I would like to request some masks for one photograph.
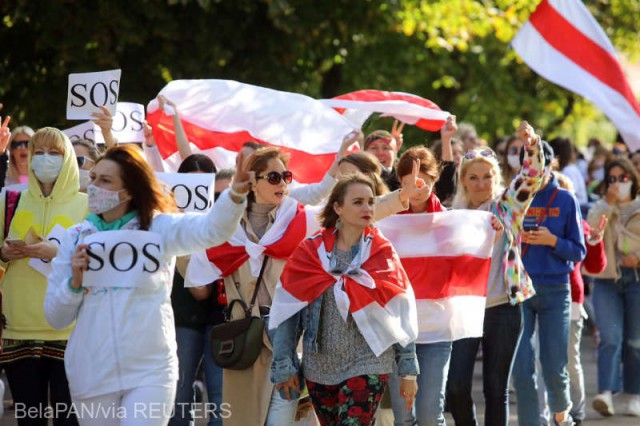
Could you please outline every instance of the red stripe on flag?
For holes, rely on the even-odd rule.
[[[353,92],[338,96],[332,99],[359,101],[367,102],[382,101],[403,101],[431,109],[441,111],[440,107],[436,104],[428,99],[413,95],[395,92],[382,91],[378,90],[367,89]],[[421,118],[414,124],[419,128],[430,131],[439,131],[446,121],[442,120],[434,120]],[[344,108],[336,108],[337,111],[344,115]]]
[[[484,259],[468,255],[458,256],[441,256],[414,258],[406,258],[400,259],[412,285],[416,299],[440,299],[449,297],[466,295],[475,296],[486,296],[488,279],[491,263],[491,258]]]
[[[203,128],[195,124],[182,120],[183,126],[188,139],[200,149],[205,150],[218,147],[235,152],[239,151],[244,143],[251,140],[267,145],[275,146],[290,154],[289,168],[294,174],[294,179],[301,183],[311,183],[320,182],[335,160],[335,154],[313,154],[303,151],[270,144],[253,137],[247,131],[232,133],[217,132]],[[166,158],[177,152],[173,122],[173,118],[165,114],[160,109],[147,115],[146,119],[153,128],[153,134],[162,157]]]
[[[622,69],[617,59],[606,50],[586,36],[552,6],[547,0],[543,0],[530,18],[531,23],[545,40],[554,48],[601,82],[620,93],[634,109],[640,116],[640,107],[629,85]]]

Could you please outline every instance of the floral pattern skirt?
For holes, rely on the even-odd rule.
[[[310,398],[317,416],[322,426],[337,425],[360,425],[367,426],[375,424],[375,415],[388,380],[388,375],[365,375],[353,377],[337,385],[324,385],[306,380]]]

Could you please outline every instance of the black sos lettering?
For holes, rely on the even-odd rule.
[[[110,105],[115,105],[117,102],[119,87],[119,80],[111,80],[108,84],[101,82],[96,82],[90,87],[85,83],[80,83],[74,84],[71,88],[71,107],[83,107],[87,104],[87,100],[96,107]]]
[[[117,111],[113,121],[112,130],[115,132],[121,132],[125,130],[129,130],[135,132],[143,130],[143,124],[144,118],[141,112],[142,111],[134,110],[130,112],[128,118],[125,113],[121,111]]]
[[[90,271],[99,271],[103,269],[107,263],[114,269],[121,272],[127,272],[132,270],[141,266],[143,272],[154,273],[160,269],[160,245],[153,243],[147,243],[140,249],[128,242],[120,242],[107,249],[105,243],[97,242],[91,242],[86,254],[91,258],[87,268]]]
[[[177,207],[180,209],[185,209],[193,203],[193,210],[198,211],[204,211],[211,207],[212,203],[209,199],[209,187],[205,185],[198,185],[194,188],[190,188],[183,184],[177,184],[172,188],[176,201]],[[186,197],[186,201],[182,203],[178,200],[184,200]],[[184,197],[180,196],[184,194]]]

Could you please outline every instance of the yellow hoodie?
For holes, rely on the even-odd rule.
[[[39,184],[31,168],[31,155],[29,159],[29,172],[28,189],[22,192],[17,209],[10,226],[8,237],[23,239],[31,227],[41,236],[45,236],[58,224],[66,228],[83,221],[88,212],[87,199],[85,194],[79,192],[79,173],[74,148],[65,135],[65,149],[62,168],[50,196],[46,197],[42,194]],[[49,325],[45,318],[43,305],[47,286],[47,278],[28,265],[30,258],[18,260],[0,264],[6,271],[2,284],[3,296],[3,310],[7,323],[3,338],[19,340],[68,340],[73,325],[63,330],[56,330]],[[4,241],[4,212],[6,207],[5,196],[0,201],[0,241]]]

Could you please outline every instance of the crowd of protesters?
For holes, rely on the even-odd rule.
[[[582,152],[566,137],[543,141],[525,121],[515,133],[488,146],[471,125],[448,118],[437,142],[403,149],[402,124],[395,122],[392,129],[346,135],[332,167],[320,183],[294,186],[288,156],[282,149],[246,141],[234,169],[218,169],[210,157],[192,151],[175,104],[161,96],[159,104],[173,107],[176,142],[182,161],[177,173],[215,173],[215,202],[207,214],[183,213],[153,173],[164,169],[151,128],[145,124],[145,143],[119,145],[110,132],[112,121],[107,108],[94,116],[106,139],[104,148],[88,140],[71,140],[58,129],[47,127],[37,130],[0,119],[0,180],[5,184],[0,202],[3,334],[0,367],[5,371],[20,426],[48,424],[42,407],[63,407],[54,411],[54,425],[187,425],[194,420],[194,383],[203,375],[212,409],[206,413],[210,425],[290,425],[309,399],[319,425],[374,424],[385,391],[389,396],[395,424],[444,425],[447,409],[458,426],[479,424],[471,391],[475,362],[481,348],[486,425],[508,425],[510,389],[514,388],[520,426],[582,424],[588,402],[603,417],[621,413],[640,417],[640,216],[639,181],[640,151],[628,152],[622,143],[611,149],[594,138]],[[473,210],[491,214],[495,237],[488,276],[482,336],[454,340],[425,338],[421,331],[432,328],[438,314],[418,307],[411,288],[446,284],[409,280],[395,248],[376,227],[375,222],[394,215],[440,214],[449,210]],[[211,334],[216,325],[246,316],[265,320],[254,362],[242,369],[223,368],[213,360]],[[155,270],[101,278],[89,273],[95,244],[106,246],[116,230],[149,245],[130,255],[132,266],[145,255]],[[591,323],[597,342],[597,397],[587,402],[579,348],[586,322]],[[359,315],[352,308],[365,302],[383,307],[392,322]],[[160,413],[132,417],[144,405],[161,404]],[[44,238],[56,227],[67,229],[58,244]],[[51,265],[48,275],[33,268],[33,259]],[[197,269],[203,262],[211,266],[208,275]],[[104,407],[85,413],[79,407]],[[357,143],[362,151],[348,152]]]

